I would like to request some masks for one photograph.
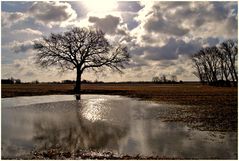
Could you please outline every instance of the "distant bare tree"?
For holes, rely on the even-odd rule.
[[[236,60],[238,53],[238,48],[237,44],[233,41],[231,40],[227,40],[229,41],[226,41],[222,43],[221,43],[220,47],[221,51],[224,55],[224,56],[227,61],[225,61],[225,63],[228,69],[231,76],[231,78],[234,83],[238,82],[237,70],[235,69],[237,69],[236,64]]]
[[[16,79],[15,82],[15,84],[21,84],[21,80],[20,79]]]
[[[161,79],[161,81],[165,83],[166,81],[167,83],[167,80],[166,75],[162,75],[160,79]]]
[[[200,80],[203,83],[207,82],[208,84],[215,85],[219,85],[224,82],[225,82],[230,84],[230,80],[236,87],[238,80],[237,73],[237,69],[236,65],[237,57],[238,50],[236,41],[229,40],[220,44],[220,46],[216,47],[216,46],[204,48],[199,51],[192,56],[192,60],[194,67],[196,70],[194,73]]]
[[[47,37],[43,37],[43,39],[39,41],[34,42],[34,48],[37,52],[36,53],[36,63],[40,65],[41,67],[46,68],[51,66],[55,66],[61,69],[63,72],[67,70],[76,70],[76,81],[75,92],[80,95],[81,79],[82,73],[87,69],[91,69],[95,71],[98,71],[104,67],[108,67],[114,70],[121,72],[124,67],[125,63],[128,62],[130,57],[128,52],[127,47],[120,45],[112,46],[108,41],[101,30],[96,30],[85,28],[72,28],[72,29],[63,33],[55,34],[51,34]]]
[[[155,77],[154,78],[153,76],[152,81],[156,83],[160,82],[160,80],[158,76]]]
[[[172,83],[173,82],[177,82],[177,76],[176,75],[172,75],[171,78]]]

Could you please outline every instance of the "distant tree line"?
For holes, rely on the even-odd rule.
[[[15,79],[12,77],[8,79],[1,79],[1,83],[4,84],[21,84],[21,80],[19,79]]]
[[[11,78],[5,79],[1,79],[1,83],[4,84],[37,84],[41,83],[50,84],[74,84],[77,82],[74,80],[64,80],[60,81],[46,82],[40,82],[37,80],[36,80],[29,82],[23,82],[19,79],[14,79],[12,76]],[[86,83],[84,84],[91,83],[104,83],[104,82],[96,80],[94,82],[92,81],[86,80],[82,80],[81,83]]]
[[[230,40],[226,40],[228,41],[222,42],[219,46],[215,46],[203,48],[192,56],[192,59],[195,70],[194,75],[198,77],[203,84],[207,84],[215,86],[230,86],[232,85],[237,86],[238,78],[237,70],[237,66],[236,61],[237,63],[238,46],[236,41]]]
[[[77,82],[74,80],[65,80],[61,81],[62,84],[74,84]],[[85,80],[85,79],[80,82],[82,83],[86,83],[84,84],[91,83],[95,83],[98,81],[93,82],[88,80]],[[59,82],[59,83],[60,83],[61,82]]]
[[[178,83],[177,78],[177,76],[175,75],[171,75],[171,79],[168,79],[166,75],[162,75],[161,77],[156,76],[152,78],[152,82],[157,83]],[[182,82],[180,79],[180,84]]]

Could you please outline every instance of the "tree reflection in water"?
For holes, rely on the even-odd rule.
[[[81,100],[81,94],[75,94],[76,101],[77,100]]]
[[[75,104],[74,110],[70,110],[67,112],[63,112],[59,115],[59,119],[51,119],[51,117],[47,117],[43,118],[35,119],[34,126],[34,135],[33,139],[36,144],[36,150],[47,150],[53,148],[59,149],[63,151],[67,151],[74,152],[81,149],[87,149],[100,150],[106,147],[117,151],[118,144],[120,139],[125,136],[127,132],[129,127],[115,126],[109,123],[100,120],[93,122],[84,118],[81,113],[82,109],[82,103],[81,101],[76,101]]]
[[[2,108],[2,145],[2,156],[5,158],[23,158],[21,156],[29,154],[31,151],[42,152],[46,150],[54,149],[58,152],[72,152],[72,154],[78,154],[78,150],[109,151],[122,155],[125,154],[129,155],[160,156],[190,158],[212,158],[210,157],[230,159],[237,158],[237,133],[226,132],[226,133],[199,131],[188,128],[185,124],[177,122],[164,122],[158,118],[167,113],[170,106],[165,106],[165,104],[153,104],[125,98],[112,96],[101,96],[97,95],[86,99],[71,101],[62,101],[57,98],[57,102],[36,104],[14,107],[6,107]]]

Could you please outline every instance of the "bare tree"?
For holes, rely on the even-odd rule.
[[[200,58],[200,55],[201,54],[197,53],[192,56],[193,67],[197,70],[192,73],[201,80],[200,81],[200,82],[205,83],[205,76],[203,67],[202,62]]]
[[[229,41],[226,41],[222,43],[221,42],[220,48],[223,54],[224,54],[227,61],[225,61],[226,65],[229,70],[229,72],[231,76],[233,83],[238,82],[238,79],[236,67],[236,57],[237,59],[238,49],[237,45],[234,41],[230,40],[227,40]]]
[[[156,83],[160,82],[160,78],[157,76],[156,76],[152,78],[152,80],[155,84]]]
[[[163,74],[160,79],[161,79],[162,82],[166,83],[167,81],[166,75],[164,74]]]
[[[80,95],[81,87],[81,78],[82,74],[85,70],[90,69],[97,71],[102,70],[102,68],[107,67],[117,71],[122,72],[124,65],[128,62],[130,57],[126,46],[118,45],[112,46],[105,37],[103,32],[100,30],[96,30],[85,28],[77,28],[77,27],[63,33],[55,34],[51,33],[48,37],[43,37],[43,39],[38,41],[34,41],[34,48],[37,52],[36,53],[36,63],[40,65],[41,67],[46,68],[51,66],[55,66],[61,69],[63,72],[67,70],[76,70],[76,81],[75,92]]]
[[[206,82],[211,85],[221,85],[221,84],[226,82],[226,85],[230,85],[230,82],[233,82],[234,86],[236,86],[238,81],[237,72],[237,66],[236,66],[238,47],[237,49],[237,44],[235,41],[229,40],[222,43],[217,47],[215,46],[211,47],[203,48],[192,56],[192,60],[194,67],[196,70],[194,73],[200,80],[202,83]]]
[[[172,83],[173,82],[177,82],[177,76],[176,75],[172,75],[171,78]]]

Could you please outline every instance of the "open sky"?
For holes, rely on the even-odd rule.
[[[129,2],[125,1],[118,1],[107,0],[103,1],[93,0],[86,1],[46,2],[16,1],[2,1],[1,16],[1,78],[8,78],[12,77],[27,81],[31,81],[35,80],[44,81],[58,81],[68,79],[74,80],[76,76],[75,71],[71,71],[64,73],[60,73],[55,69],[51,68],[47,70],[38,67],[33,63],[35,53],[32,49],[33,41],[39,39],[44,35],[51,33],[63,32],[73,26],[84,27],[92,26],[102,29],[105,33],[110,42],[119,42],[128,46],[132,59],[123,74],[109,71],[102,73],[87,72],[83,74],[83,79],[91,80],[110,81],[150,81],[155,76],[159,76],[166,73],[170,79],[170,75],[176,75],[179,80],[198,80],[193,74],[193,68],[189,57],[203,47],[216,45],[227,39],[234,39],[238,40],[238,5],[236,1],[228,2],[177,2],[133,1]]]

